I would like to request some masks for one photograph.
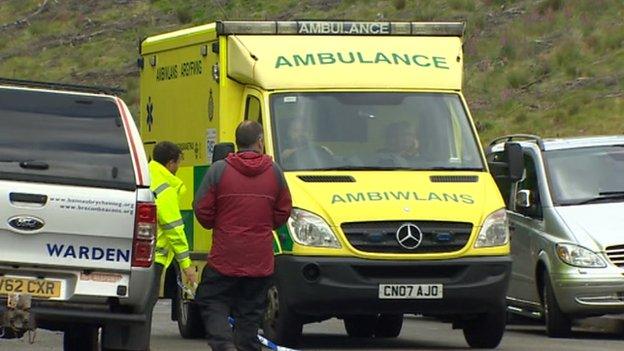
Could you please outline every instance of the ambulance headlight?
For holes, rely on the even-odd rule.
[[[474,246],[476,248],[490,247],[506,245],[509,240],[509,228],[506,210],[503,208],[492,213],[485,219]]]
[[[340,248],[341,245],[336,236],[327,223],[321,217],[306,211],[299,209],[293,209],[290,217],[288,220],[288,228],[295,242],[301,245],[319,247]]]

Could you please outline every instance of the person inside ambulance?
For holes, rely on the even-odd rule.
[[[384,166],[417,167],[417,162],[421,159],[420,148],[420,144],[416,130],[413,125],[405,121],[390,124],[386,127],[385,136],[385,140],[386,146],[378,152],[381,154],[380,161],[383,167]]]
[[[328,159],[333,158],[333,152],[325,146],[318,144],[313,138],[311,129],[303,118],[296,118],[291,121],[288,128],[286,148],[280,153],[280,160],[283,166],[288,169],[297,168],[317,168],[322,167],[327,164]]]

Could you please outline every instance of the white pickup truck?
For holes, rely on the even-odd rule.
[[[137,129],[125,103],[118,97],[93,91],[89,93],[75,91],[72,87],[31,82],[0,80],[0,335],[7,337],[21,337],[25,332],[40,328],[64,331],[64,350],[149,350],[151,308],[157,292],[153,288],[156,278],[153,267],[156,215],[153,195],[149,189],[147,161]]]

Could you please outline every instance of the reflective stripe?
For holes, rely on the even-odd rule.
[[[176,259],[179,261],[190,257],[190,252],[188,251],[183,252],[178,254],[176,254]]]
[[[162,248],[156,247],[155,250],[156,253],[166,256],[168,254],[169,250],[165,248]]]
[[[159,186],[153,191],[156,196],[161,193],[169,187],[169,184],[165,183],[164,183]]]
[[[184,225],[183,219],[181,219],[168,223],[164,224],[160,227],[164,230],[167,230],[174,229],[179,226]]]

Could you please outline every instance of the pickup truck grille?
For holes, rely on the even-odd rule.
[[[355,249],[366,252],[381,253],[389,253],[412,254],[453,252],[460,250],[468,243],[472,229],[472,223],[450,222],[422,221],[385,221],[383,222],[367,222],[345,223],[341,227],[348,241]],[[422,233],[422,240],[419,246],[413,249],[407,248],[401,245],[397,239],[397,231],[404,225],[409,223],[417,226]]]
[[[606,248],[606,253],[612,263],[619,267],[624,268],[624,245],[618,245],[614,246],[611,246]]]

